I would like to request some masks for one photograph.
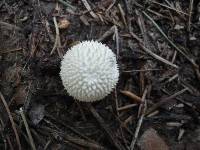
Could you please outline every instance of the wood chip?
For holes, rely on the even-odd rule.
[[[120,92],[125,95],[132,99],[133,101],[137,103],[141,103],[142,101],[142,99],[140,97],[129,91],[125,91],[121,90]]]

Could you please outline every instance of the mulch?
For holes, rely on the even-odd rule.
[[[159,0],[73,0],[0,0],[0,149],[25,149],[41,150],[61,149],[76,150],[90,149],[149,150],[153,149],[160,150],[195,150],[200,149],[200,53],[200,2],[196,0],[185,1]],[[109,96],[99,102],[89,103],[82,103],[70,97],[64,89],[59,75],[60,69],[60,62],[63,56],[68,49],[79,42],[86,40],[96,40],[109,46],[116,55],[120,73],[120,78],[117,86]]]

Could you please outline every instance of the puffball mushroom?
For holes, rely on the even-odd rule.
[[[66,52],[61,63],[61,69],[60,74],[63,84],[69,95],[80,101],[87,102],[92,102],[103,99],[105,97],[110,94],[113,89],[116,85],[118,81],[119,76],[119,72],[115,54],[114,54],[110,48],[103,44],[99,42],[95,41],[84,41],[74,46]]]

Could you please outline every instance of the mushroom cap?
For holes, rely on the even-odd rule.
[[[116,85],[118,81],[119,76],[119,72],[115,54],[114,54],[110,48],[103,44],[99,42],[95,41],[84,41],[74,46],[66,52],[61,63],[61,69],[60,74],[63,84],[69,95],[80,101],[87,102],[91,102],[103,99],[105,97],[110,94],[113,89]]]

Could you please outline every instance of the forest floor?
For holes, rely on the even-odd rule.
[[[195,0],[105,0],[13,0],[0,0],[0,150],[30,149],[45,150],[69,150],[98,149],[137,150],[200,150],[200,144],[200,16],[200,2]],[[69,48],[82,40],[97,40],[109,46],[117,56],[120,72],[120,78],[116,88],[111,94],[101,101],[89,104],[79,102],[70,97],[64,89],[59,75],[61,58]]]

